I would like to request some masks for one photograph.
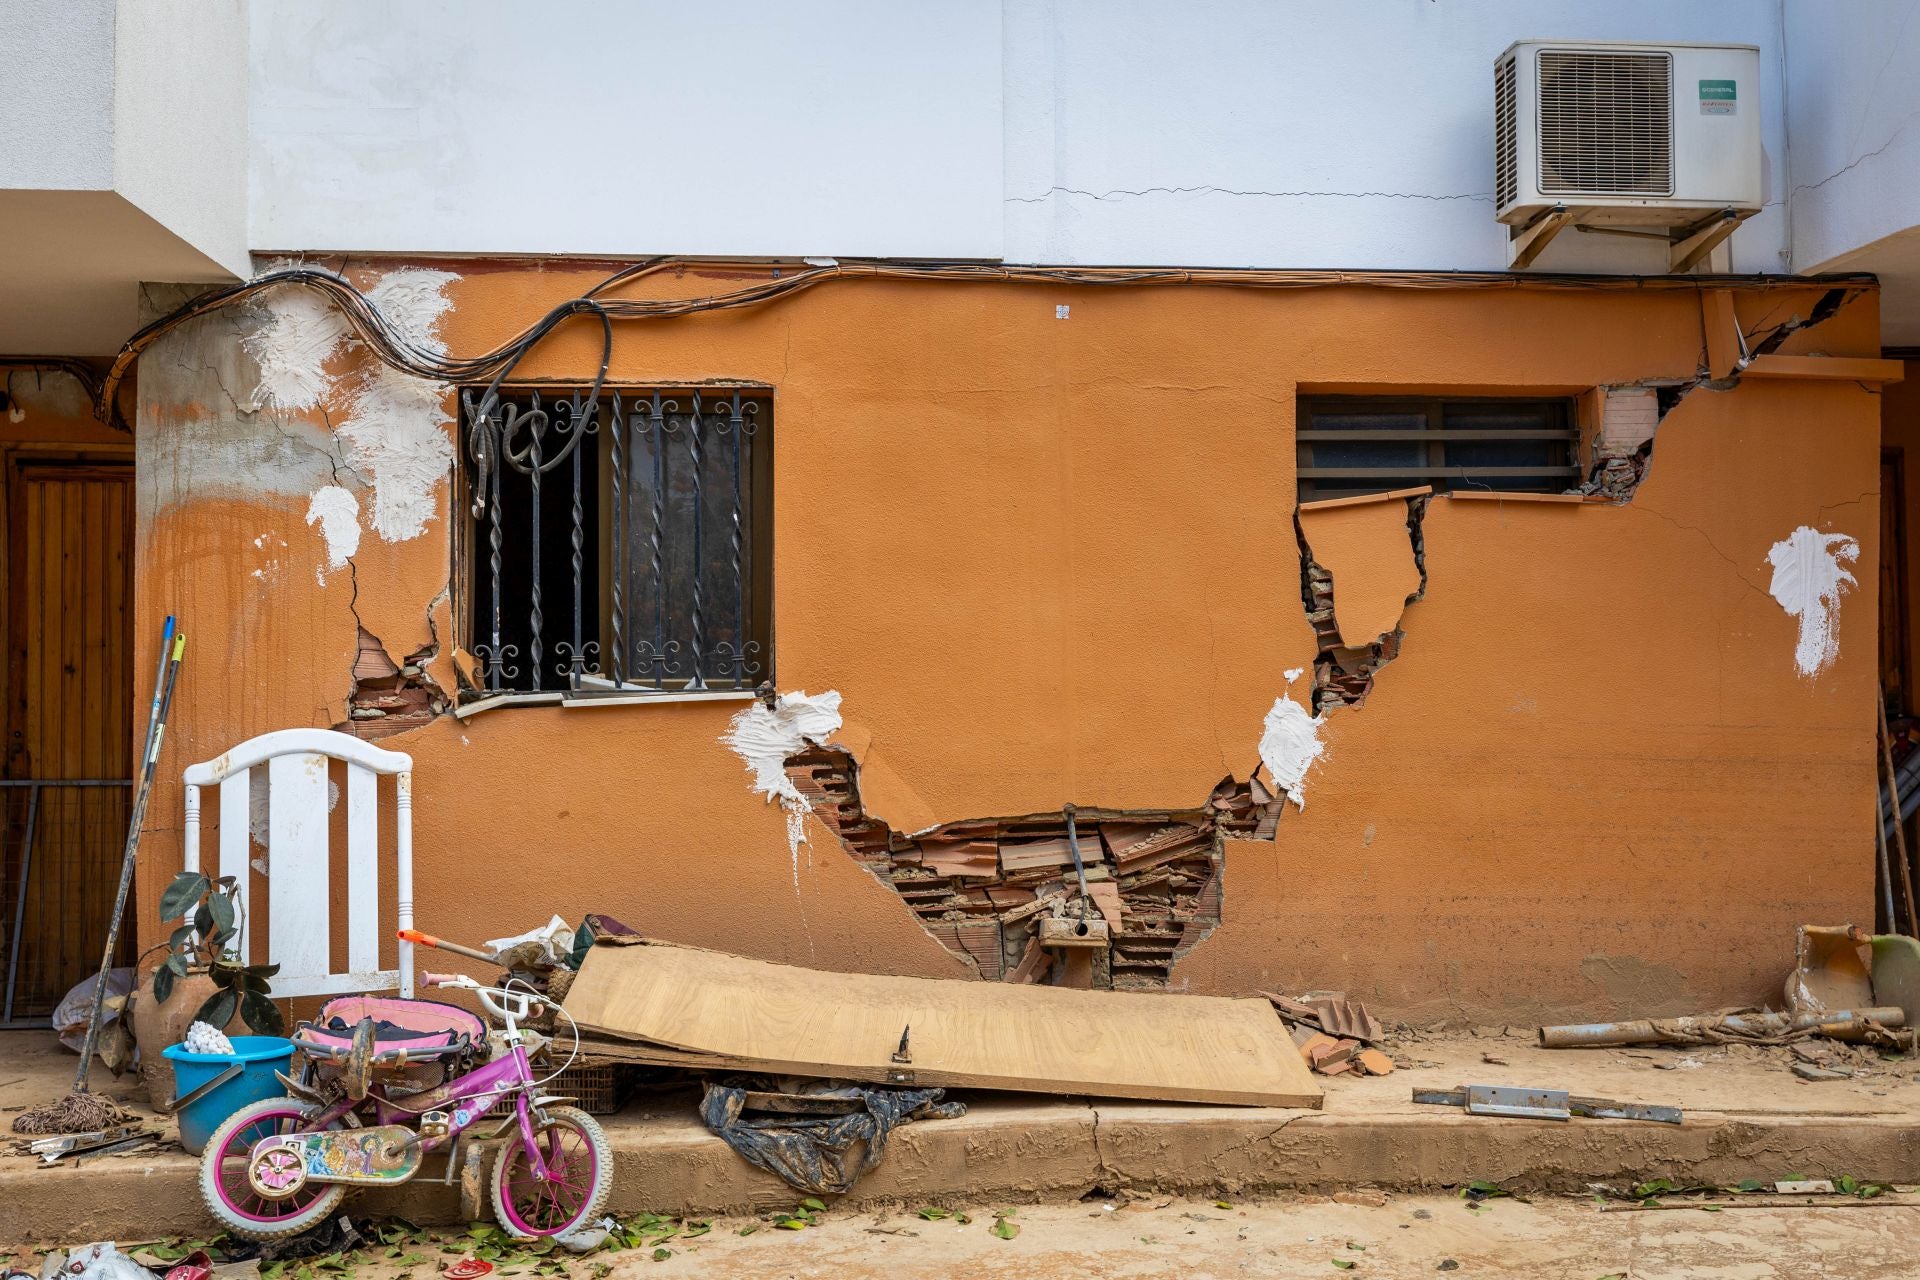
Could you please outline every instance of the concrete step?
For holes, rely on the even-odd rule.
[[[1479,1179],[1532,1190],[1583,1191],[1589,1182],[1623,1182],[1659,1176],[1682,1182],[1734,1183],[1748,1177],[1851,1175],[1880,1182],[1920,1182],[1920,1113],[1776,1115],[1691,1112],[1680,1126],[1612,1121],[1553,1122],[1472,1117],[1446,1109],[1368,1114],[1037,1100],[995,1095],[975,1099],[965,1118],[907,1125],[895,1131],[881,1162],[842,1203],[948,1204],[1023,1203],[1071,1199],[1095,1189],[1133,1188],[1232,1196],[1370,1185],[1397,1191],[1452,1186]],[[0,1244],[203,1235],[213,1229],[196,1192],[197,1161],[176,1150],[170,1154],[100,1158],[51,1169],[14,1156],[0,1162]],[[748,1164],[698,1122],[690,1093],[655,1098],[606,1123],[618,1160],[612,1209],[713,1217],[795,1205],[802,1194]],[[349,1201],[349,1213],[397,1214],[425,1224],[461,1221],[459,1198],[452,1186],[418,1182],[393,1192],[365,1192]]]

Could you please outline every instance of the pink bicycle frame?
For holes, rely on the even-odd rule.
[[[530,1092],[536,1081],[524,1046],[515,1043],[507,1057],[489,1063],[423,1093],[408,1096],[406,1108],[389,1102],[377,1092],[369,1092],[368,1098],[374,1105],[377,1124],[385,1125],[417,1120],[420,1113],[439,1110],[449,1111],[448,1133],[441,1137],[420,1140],[421,1151],[431,1152],[453,1143],[465,1129],[479,1122],[502,1096],[514,1092],[518,1127],[536,1179],[543,1181],[548,1177],[547,1165],[537,1143],[532,1124]],[[355,1109],[355,1104],[343,1098],[315,1118],[312,1129],[321,1129]]]

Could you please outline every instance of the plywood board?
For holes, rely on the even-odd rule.
[[[887,1082],[895,1071],[911,1071],[913,1084],[1130,1098],[1318,1108],[1321,1096],[1280,1022],[1264,1000],[1069,989],[984,982],[828,973],[689,948],[649,945],[593,948],[564,1003],[568,1012],[586,1032],[633,1041],[639,1054],[657,1047],[742,1069]],[[909,1026],[911,1063],[896,1065],[891,1058]]]

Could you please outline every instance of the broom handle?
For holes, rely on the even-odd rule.
[[[157,677],[139,783],[130,819],[117,892],[90,1011],[89,1024],[73,1091],[85,1094],[92,1058],[98,1042],[106,994],[107,978],[117,945],[136,862],[137,851],[156,766],[185,643],[184,634],[174,634],[174,618],[169,615],[165,629],[172,645],[163,644],[161,658],[164,679]]]
[[[1899,881],[1906,910],[1906,927],[1904,931],[1895,926],[1893,932],[1904,932],[1909,936],[1920,935],[1920,914],[1917,910],[1910,868],[1911,864],[1905,837],[1904,824],[1900,819],[1900,805],[1897,776],[1894,770],[1884,698],[1876,687],[1876,704],[1878,712],[1878,744],[1887,776],[1894,818],[1895,847],[1898,857]],[[1879,817],[1876,797],[1876,822]]]

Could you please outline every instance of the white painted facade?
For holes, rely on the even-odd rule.
[[[1888,273],[1889,342],[1920,342],[1920,156],[1917,0],[1756,0],[1209,0],[1173,5],[1146,0],[747,0],[724,6],[584,0],[70,0],[0,0],[14,44],[0,78],[0,216],[49,190],[114,191],[126,208],[56,236],[70,210],[41,210],[42,237],[14,260],[0,236],[0,302],[43,264],[77,260],[75,238],[123,243],[130,209],[202,263],[152,252],[96,286],[246,272],[252,254],[907,256],[1076,264],[1154,264],[1374,269],[1505,269],[1506,230],[1494,221],[1492,63],[1511,42],[1531,38],[1758,45],[1765,207],[1733,236],[1726,264],[1740,273],[1844,267]],[[1564,232],[1535,266],[1552,270],[1664,271],[1657,243]],[[0,320],[0,349],[52,349],[24,347]]]
[[[1920,75],[1920,4],[1910,0],[1851,0],[1842,8],[1793,0],[1786,5],[1786,61],[1792,173],[1791,227],[1793,264],[1796,270],[1866,270],[1881,275],[1884,289],[1883,320],[1887,342],[1920,346]]]

